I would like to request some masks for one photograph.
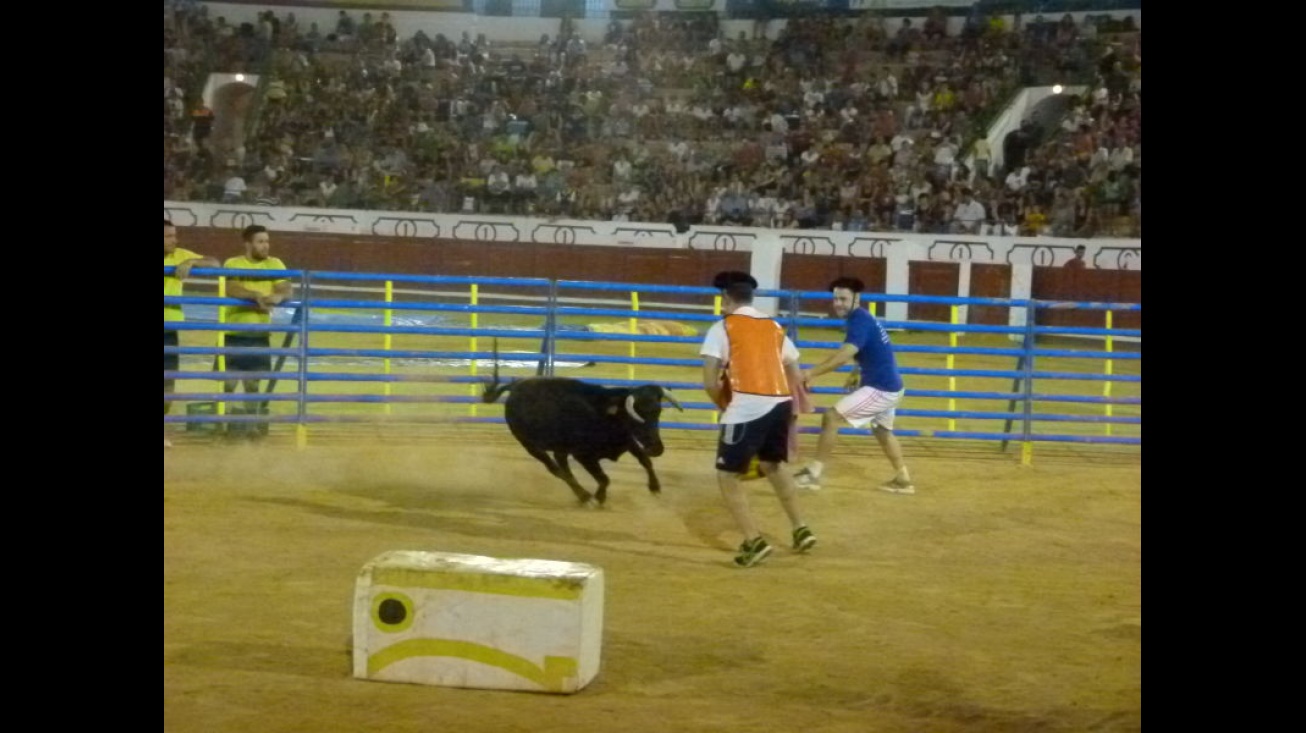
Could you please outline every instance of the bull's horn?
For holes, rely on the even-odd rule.
[[[663,398],[680,411],[684,411],[684,409],[667,388],[660,386]]]
[[[640,423],[644,423],[645,421],[636,411],[634,407],[635,400],[635,396],[632,394],[625,399],[625,409],[633,419]]]

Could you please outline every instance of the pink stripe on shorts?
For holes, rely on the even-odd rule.
[[[872,423],[892,431],[897,407],[904,395],[904,391],[884,392],[868,386],[864,386],[839,400],[834,408],[851,426],[860,428]]]

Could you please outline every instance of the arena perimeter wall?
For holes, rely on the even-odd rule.
[[[667,224],[353,210],[331,210],[164,201],[164,216],[178,226],[183,248],[224,259],[243,252],[238,230],[250,224],[263,224],[273,233],[273,252],[293,269],[463,276],[528,277],[647,284],[706,286],[719,269],[741,269],[751,271],[764,289],[825,290],[830,280],[846,274],[862,278],[870,291],[894,294],[1133,303],[1141,303],[1141,240],[995,237],[698,226],[682,234]],[[963,306],[959,322],[990,325],[1023,325],[1026,311],[993,306]],[[890,320],[949,321],[949,305],[888,303],[884,315]],[[1102,311],[1042,311],[1038,324],[1101,327]],[[1080,243],[1086,246],[1089,268],[1073,271],[1062,266]],[[1141,313],[1119,313],[1115,328],[1141,328]]]

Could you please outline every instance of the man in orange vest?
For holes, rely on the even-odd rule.
[[[756,280],[746,273],[729,271],[718,274],[712,284],[722,291],[722,307],[726,317],[710,326],[699,354],[704,357],[703,384],[711,400],[723,409],[716,461],[718,484],[729,511],[746,538],[733,562],[742,568],[756,565],[772,553],[772,548],[756,526],[739,480],[755,456],[761,471],[770,482],[792,525],[792,548],[800,554],[816,545],[816,538],[801,516],[793,476],[778,465],[788,461],[794,389],[801,381],[798,350],[775,320],[752,306]]]

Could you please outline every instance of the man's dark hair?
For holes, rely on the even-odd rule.
[[[758,285],[756,279],[746,272],[740,271],[721,271],[716,274],[712,282],[712,286],[719,290],[725,290],[731,285],[735,283],[747,283],[751,289],[757,289]]]
[[[1077,245],[1074,249],[1074,251],[1078,253],[1086,251],[1086,246],[1084,245]]]
[[[251,241],[256,234],[270,231],[264,225],[248,225],[242,232],[242,239],[247,242]]]
[[[724,290],[724,294],[733,302],[739,304],[752,304],[754,295],[754,287],[747,282],[743,281],[738,281],[729,284]]]
[[[847,289],[855,293],[859,293],[863,292],[865,287],[863,282],[859,278],[845,276],[837,278],[830,283],[828,289],[832,291],[836,289]]]

